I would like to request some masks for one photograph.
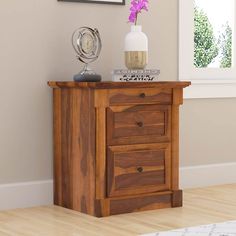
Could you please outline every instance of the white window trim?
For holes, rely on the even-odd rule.
[[[193,98],[229,98],[236,97],[236,68],[235,64],[232,68],[227,69],[213,68],[206,68],[198,70],[193,66],[194,54],[194,43],[193,39],[194,27],[194,21],[192,20],[194,16],[194,4],[193,0],[179,0],[179,80],[184,81],[191,81],[192,85],[185,89],[184,94],[184,98],[190,99]],[[236,50],[233,49],[233,62],[236,57]],[[236,40],[236,29],[233,29],[233,36]],[[236,21],[236,12],[235,14],[235,23]]]

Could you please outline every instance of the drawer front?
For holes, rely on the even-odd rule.
[[[146,89],[133,89],[113,90],[109,91],[109,104],[112,105],[121,105],[140,104],[171,104],[172,102],[172,89],[155,89],[149,88],[151,89],[144,88]]]
[[[107,108],[107,144],[109,145],[132,144],[145,143],[162,142],[166,142],[170,141],[171,111],[171,107],[167,105],[138,105],[129,107],[127,106],[123,106],[113,107]]]
[[[163,144],[152,144],[140,145],[120,146],[108,147],[107,162],[107,193],[108,197],[120,196],[127,195],[132,195],[144,193],[149,193],[158,191],[163,190],[170,190],[170,145],[166,143]]]

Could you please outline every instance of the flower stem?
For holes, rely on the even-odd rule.
[[[136,14],[135,25],[137,25],[138,11]]]

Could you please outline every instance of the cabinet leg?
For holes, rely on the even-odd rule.
[[[183,205],[183,194],[182,190],[174,190],[172,194],[172,207],[182,207]]]

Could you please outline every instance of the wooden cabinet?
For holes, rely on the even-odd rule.
[[[166,82],[144,83],[109,82],[92,83],[60,82],[48,82],[53,89],[54,119],[54,204],[99,217],[137,211],[182,206],[182,192],[178,187],[179,175],[179,145],[178,141],[179,129],[179,106],[183,101],[183,88],[191,84],[187,82]]]

